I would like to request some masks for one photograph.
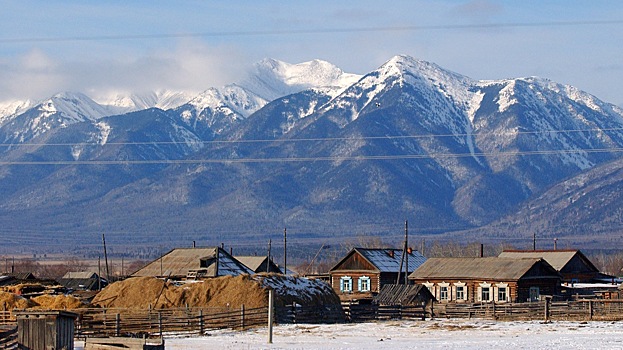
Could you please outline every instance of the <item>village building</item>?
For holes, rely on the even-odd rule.
[[[480,258],[430,258],[408,277],[412,282],[422,284],[427,287],[439,302],[473,303],[478,302],[515,302],[538,301],[544,296],[554,296],[560,294],[561,286],[561,276],[552,266],[543,259],[536,258],[516,259],[511,258],[489,257]]]
[[[244,274],[255,274],[252,270],[240,262],[220,247],[211,247],[209,248],[177,248],[170,251],[159,258],[151,262],[131,275],[133,277],[152,277],[178,279],[194,279],[206,277],[233,276]]]
[[[102,289],[108,285],[108,281],[105,279],[100,277],[97,273],[90,271],[74,271],[72,272],[68,272],[61,278],[57,280],[57,283],[70,290],[77,291],[93,291]]]
[[[505,250],[498,256],[502,258],[541,258],[545,260],[561,274],[564,283],[572,283],[611,282],[615,277],[601,273],[597,267],[579,250]]]
[[[409,249],[403,258],[403,250],[388,248],[384,249],[370,248],[354,248],[329,271],[331,285],[342,299],[365,298],[370,298],[381,290],[382,285],[404,283],[407,275],[419,267],[427,259],[416,250]]]
[[[235,259],[242,263],[250,269],[257,273],[265,272],[276,273],[283,273],[278,265],[274,263],[272,259],[269,262],[268,256],[235,256]]]

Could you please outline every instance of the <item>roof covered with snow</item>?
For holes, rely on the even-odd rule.
[[[331,271],[338,270],[344,268],[344,263],[355,254],[359,255],[376,268],[380,272],[385,273],[400,272],[401,263],[404,272],[404,267],[407,262],[403,258],[403,250],[390,248],[353,248],[342,260],[331,269]],[[426,259],[422,254],[415,250],[414,250],[407,254],[408,262],[408,272],[413,271],[426,261]]]
[[[213,247],[209,248],[180,248],[174,249],[132,274],[133,277],[143,277],[147,276],[183,278],[187,276],[189,271],[205,270],[204,276],[209,277],[213,277],[230,275],[253,274],[254,272],[233,257],[224,250],[218,247]]]

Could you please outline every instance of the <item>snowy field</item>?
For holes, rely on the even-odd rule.
[[[186,338],[166,338],[165,343],[167,350],[240,349],[421,349],[481,349],[508,346],[512,349],[623,349],[623,322],[558,322],[544,323],[536,321],[528,322],[501,322],[482,320],[429,320],[425,321],[390,321],[354,324],[320,325],[281,325],[274,328],[272,344],[268,344],[267,327],[244,332],[223,331],[213,332],[209,336]],[[76,342],[76,350],[83,349]]]

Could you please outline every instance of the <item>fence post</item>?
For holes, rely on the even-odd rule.
[[[493,319],[496,319],[496,304],[494,300],[492,303],[492,307]]]
[[[121,329],[120,320],[120,315],[118,312],[115,316],[115,336],[119,337],[120,335],[120,327]]]
[[[241,306],[241,330],[244,330],[245,328],[245,307],[243,303]]]
[[[593,311],[594,313],[593,306],[593,301],[591,300],[588,301],[589,305],[589,320],[592,320],[593,318]]]
[[[268,290],[268,344],[272,344],[273,331],[273,327],[274,299],[274,292],[272,288]]]
[[[161,339],[163,336],[163,326],[162,313],[160,310],[158,313],[158,320],[159,332]]]
[[[201,308],[199,311],[199,326],[200,334],[203,335],[204,333],[204,324],[203,311]]]
[[[550,303],[551,298],[547,297],[545,297],[544,312],[544,319],[545,323],[548,323],[549,321]]]

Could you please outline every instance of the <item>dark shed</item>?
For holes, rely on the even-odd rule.
[[[21,311],[16,313],[18,329],[18,343],[19,349],[53,349],[74,350],[74,321],[77,317],[77,314],[64,311]]]

